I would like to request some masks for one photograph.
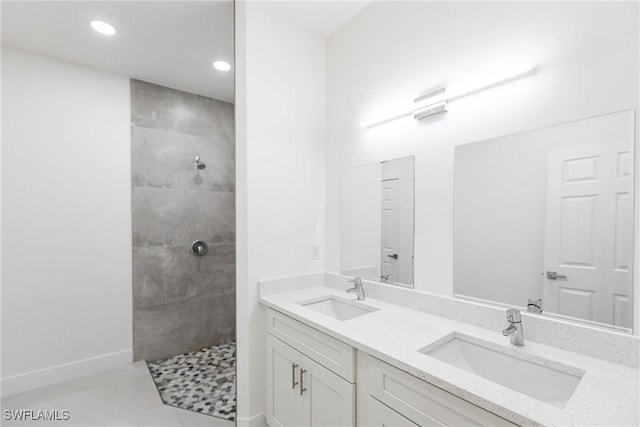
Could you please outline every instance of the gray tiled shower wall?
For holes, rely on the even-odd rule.
[[[132,140],[133,230],[133,290],[134,360],[158,360],[198,349],[231,342],[235,336],[235,147],[233,104],[184,92],[133,79],[131,85],[132,118],[131,131]],[[189,252],[191,242],[198,239],[205,240],[209,246],[209,252],[200,258]],[[198,170],[194,161],[196,155],[206,164],[206,169]]]

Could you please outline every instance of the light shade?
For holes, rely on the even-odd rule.
[[[104,35],[109,35],[109,36],[117,34],[115,28],[111,25],[103,21],[95,20],[94,20],[90,22],[91,27],[96,31]]]
[[[230,64],[224,61],[216,61],[213,63],[213,67],[218,70],[221,71],[227,71],[231,69],[231,68]]]

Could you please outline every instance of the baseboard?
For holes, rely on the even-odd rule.
[[[236,427],[268,427],[264,414],[261,412],[249,418],[238,417]]]
[[[39,370],[29,372],[1,379],[0,384],[1,396],[6,396],[73,379],[88,375],[94,374],[107,369],[128,364],[132,362],[133,358],[132,348],[122,351],[76,361]]]

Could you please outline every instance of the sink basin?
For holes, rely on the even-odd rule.
[[[334,296],[327,296],[301,302],[298,302],[298,304],[322,314],[341,321],[352,319],[379,310],[356,302]]]
[[[419,352],[503,386],[559,408],[564,408],[574,392],[584,373],[582,370],[555,362],[539,358],[530,361],[508,354],[509,349],[481,340],[463,335],[458,333],[454,333],[437,342],[422,349]]]

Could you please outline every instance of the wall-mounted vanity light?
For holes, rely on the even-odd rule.
[[[410,110],[400,111],[385,117],[361,122],[360,126],[364,128],[369,128],[413,114],[415,120],[420,120],[447,112],[447,103],[490,88],[519,78],[534,73],[535,69],[530,63],[525,63],[513,69],[507,70],[473,87],[454,93],[446,93],[446,88],[444,84],[435,87],[421,93],[414,99],[414,107]]]
[[[413,116],[415,120],[420,120],[445,113],[447,110],[446,85],[442,84],[425,91],[419,94],[414,100],[414,105]]]

